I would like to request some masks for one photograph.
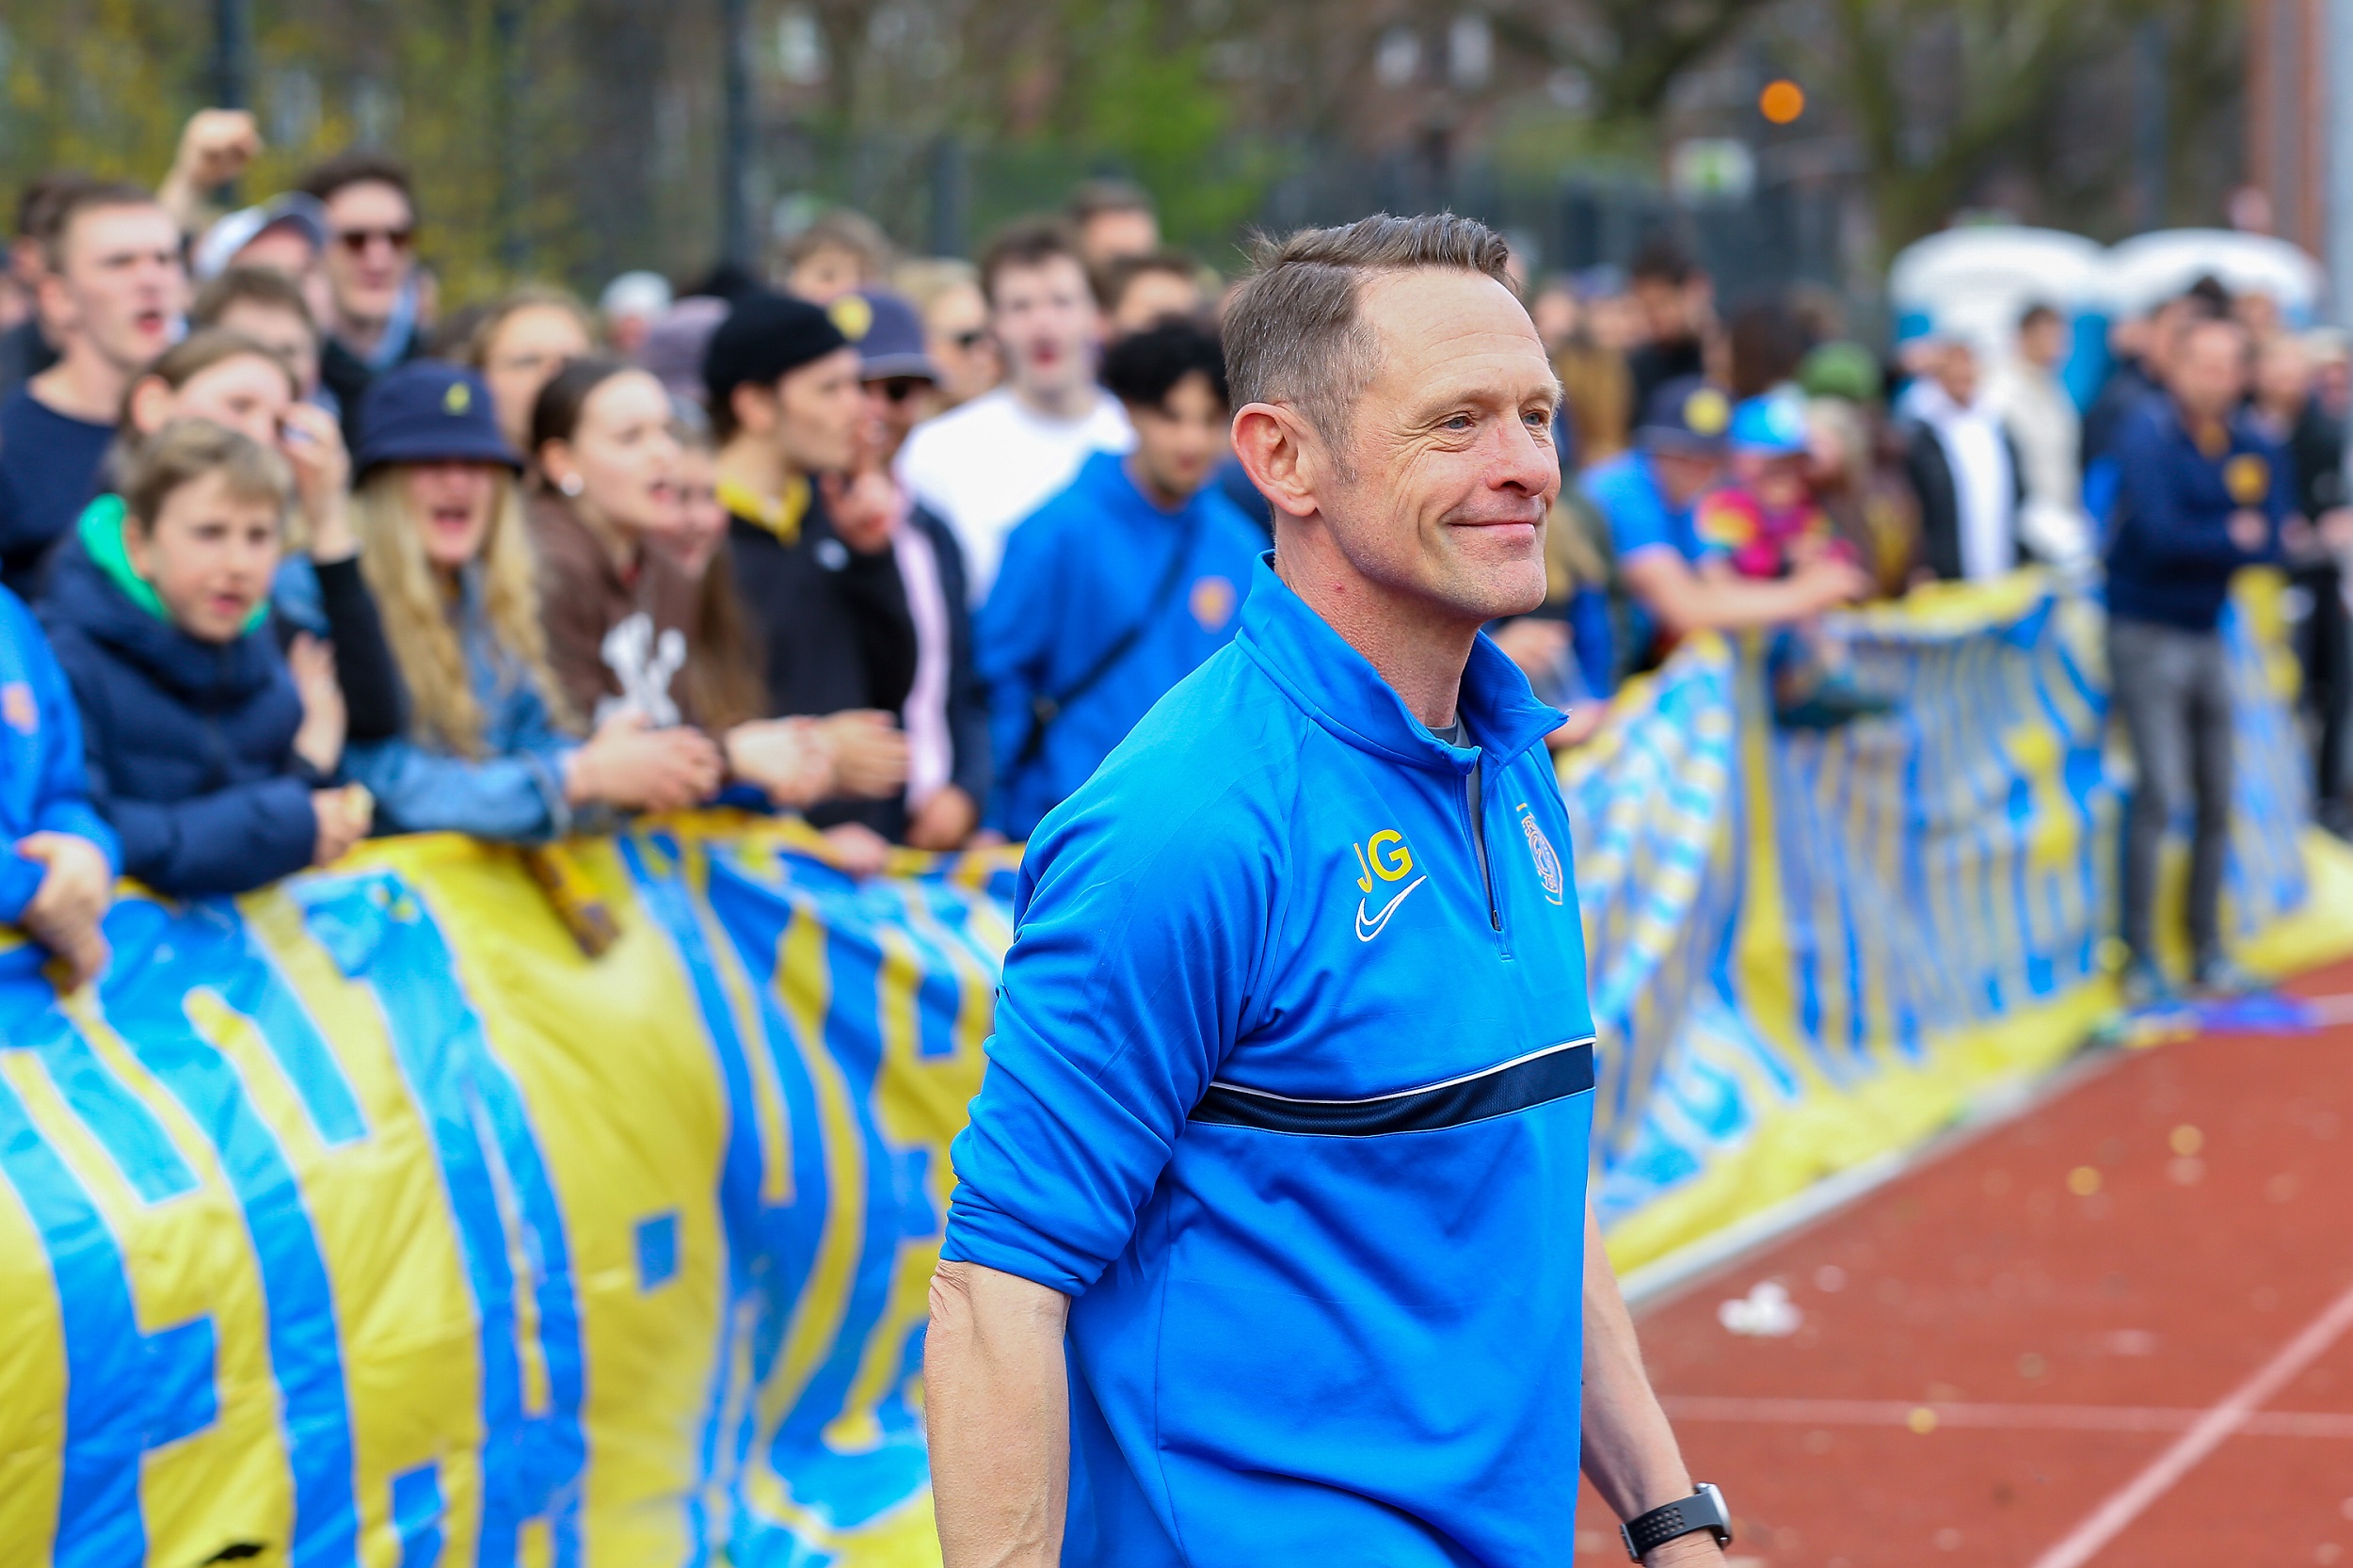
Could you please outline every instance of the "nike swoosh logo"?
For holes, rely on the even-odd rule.
[[[1402,902],[1427,879],[1425,875],[1417,877],[1397,893],[1382,909],[1377,916],[1368,920],[1364,901],[1360,900],[1359,907],[1356,915],[1356,936],[1360,941],[1369,942],[1381,932]]]

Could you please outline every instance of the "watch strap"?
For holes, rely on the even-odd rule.
[[[1704,1529],[1713,1533],[1721,1546],[1731,1542],[1731,1518],[1717,1486],[1700,1482],[1692,1495],[1646,1512],[1622,1525],[1621,1533],[1631,1558],[1639,1562],[1646,1553],[1670,1541]]]

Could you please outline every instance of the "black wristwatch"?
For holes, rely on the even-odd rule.
[[[1648,1512],[1622,1525],[1621,1533],[1632,1559],[1639,1562],[1647,1552],[1673,1539],[1704,1529],[1713,1533],[1720,1546],[1728,1545],[1732,1539],[1731,1517],[1717,1486],[1703,1482],[1687,1497]]]

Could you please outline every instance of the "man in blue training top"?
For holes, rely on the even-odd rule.
[[[109,952],[99,924],[109,904],[120,856],[117,839],[88,795],[81,726],[69,685],[43,633],[20,599],[0,585],[0,927],[16,925],[62,960],[72,985],[96,978]]]
[[[1785,578],[1766,582],[1705,575],[1695,569],[1705,552],[1692,521],[1697,502],[1723,476],[1723,454],[1733,408],[1724,393],[1695,376],[1662,385],[1644,411],[1631,449],[1583,472],[1578,483],[1609,525],[1617,575],[1629,602],[1627,635],[1629,666],[1636,671],[1655,667],[1680,638],[1702,631],[1737,631],[1788,624],[1868,594],[1869,581],[1849,559],[1828,556],[1812,558]]]
[[[1594,1059],[1567,823],[1543,740],[1561,721],[1479,628],[1543,600],[1545,517],[1561,482],[1548,434],[1559,391],[1531,322],[1505,284],[1503,239],[1466,218],[1382,216],[1295,235],[1267,255],[1225,318],[1237,450],[1277,517],[1275,553],[1257,568],[1236,640],[1176,687],[1029,842],[985,1082],[952,1155],[959,1179],[932,1296],[925,1396],[939,1533],[947,1564],[1231,1567],[1324,1560],[1400,1568],[1570,1563],[1579,1461],[1653,1563],[1721,1563],[1714,1489],[1695,1492],[1655,1397],[1586,1201]]]
[[[2132,956],[2124,987],[2129,1004],[2147,1007],[2169,1000],[2169,987],[2158,965],[2153,930],[2157,872],[2164,835],[2184,806],[2196,803],[2186,911],[2196,986],[2212,994],[2244,990],[2252,983],[2226,957],[2221,941],[2220,904],[2229,833],[2233,728],[2228,659],[2217,628],[2233,578],[2242,567],[2276,560],[2293,481],[2289,463],[2243,408],[2250,348],[2244,328],[2226,318],[2197,319],[2179,335],[2166,370],[2167,392],[2147,398],[2121,420],[2113,442],[2121,481],[2108,550],[2108,652],[2114,700],[2132,744],[2137,776],[2126,816],[2121,931]]]
[[[1175,319],[1119,339],[1107,351],[1098,377],[1121,403],[1135,432],[1134,450],[1090,456],[1071,485],[1014,528],[975,632],[979,674],[989,691],[996,773],[987,824],[1014,840],[1026,839],[1051,808],[1078,789],[1162,695],[1234,637],[1242,596],[1266,538],[1209,479],[1225,449],[1230,406],[1223,350],[1211,329]]]

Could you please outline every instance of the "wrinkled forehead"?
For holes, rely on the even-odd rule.
[[[1533,397],[1558,399],[1559,385],[1541,340],[1526,309],[1506,286],[1480,273],[1431,268],[1377,275],[1363,285],[1357,301],[1359,319],[1379,357],[1366,395],[1417,403],[1466,396],[1513,405]]]

